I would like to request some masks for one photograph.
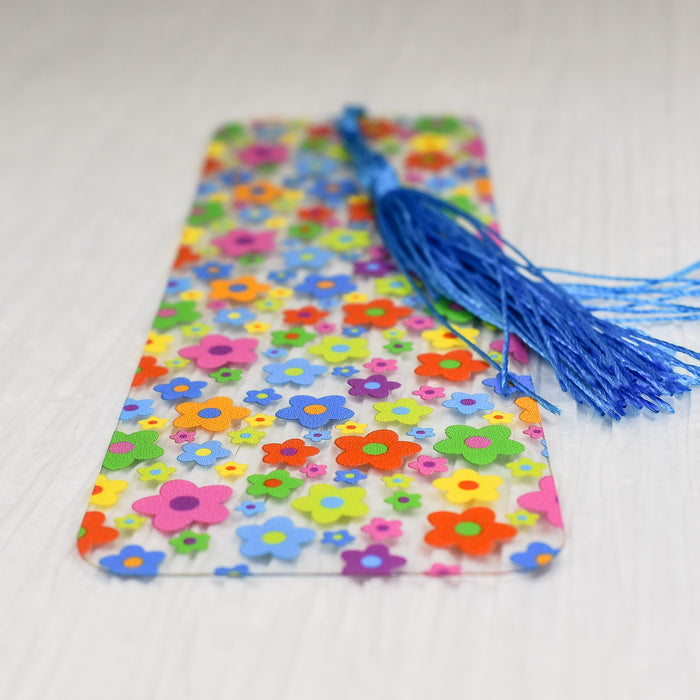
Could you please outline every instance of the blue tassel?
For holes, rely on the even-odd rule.
[[[689,275],[700,267],[700,262],[673,275],[657,280],[606,277],[538,268],[518,250],[473,214],[424,192],[402,186],[387,159],[370,149],[360,131],[361,108],[348,107],[335,125],[356,168],[359,180],[373,200],[377,227],[388,251],[433,315],[482,358],[498,370],[502,392],[518,391],[533,397],[542,406],[558,414],[559,410],[520,382],[508,368],[508,347],[512,332],[552,365],[562,389],[571,393],[576,401],[590,405],[601,415],[619,419],[631,408],[674,412],[672,407],[663,397],[678,396],[700,382],[700,366],[680,359],[679,354],[700,362],[700,354],[650,336],[637,329],[618,325],[595,314],[614,316],[622,323],[644,320],[700,319],[700,309],[678,303],[679,298],[700,295],[700,282]],[[434,306],[440,297],[449,298],[481,319],[504,330],[503,363],[499,364],[460,333]],[[545,273],[594,278],[597,282],[556,284]]]

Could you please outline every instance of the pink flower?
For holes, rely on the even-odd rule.
[[[179,350],[179,356],[194,360],[197,366],[203,369],[216,369],[232,363],[242,364],[256,361],[256,356],[253,350],[258,344],[258,340],[249,338],[239,339],[234,340],[221,335],[210,335],[201,339],[200,344],[193,346],[188,346]]]
[[[246,254],[254,252],[267,252],[274,249],[274,240],[275,232],[269,231],[255,233],[245,229],[234,229],[224,236],[213,239],[213,243],[221,250],[223,254],[232,257],[240,257]]]
[[[554,481],[553,476],[546,476],[539,480],[539,490],[522,495],[517,500],[518,505],[527,510],[538,513],[543,515],[549,523],[555,527],[563,527],[563,523],[558,498]]]
[[[426,476],[447,471],[448,470],[447,463],[448,462],[447,458],[441,457],[432,457],[425,455],[419,455],[415,461],[408,463],[408,467],[417,471],[422,475]]]
[[[315,478],[323,476],[326,474],[327,466],[313,463],[309,463],[298,471],[305,474],[309,478]]]
[[[404,325],[412,330],[419,331],[428,330],[435,327],[435,323],[433,317],[423,316],[412,316],[402,322]]]
[[[394,520],[388,521],[382,518],[373,518],[370,523],[360,528],[364,532],[370,535],[371,539],[375,541],[382,541],[391,538],[401,537],[402,531],[402,524],[400,520]]]
[[[397,363],[395,360],[387,359],[374,358],[369,362],[364,364],[363,366],[371,370],[371,371],[379,373],[384,372],[395,370],[397,369]]]
[[[515,360],[524,364],[528,364],[529,360],[527,350],[527,348],[519,337],[515,334],[511,334],[510,338],[509,353]],[[504,347],[504,339],[502,338],[492,342],[489,347],[498,352],[502,352]]]
[[[325,334],[332,333],[336,328],[335,324],[330,323],[326,322],[321,322],[315,325],[315,329],[318,333],[323,335]]]
[[[286,160],[288,152],[287,148],[283,145],[279,144],[271,144],[262,142],[252,144],[237,152],[240,160],[250,167],[256,167],[262,165],[281,163]]]
[[[185,529],[194,523],[207,525],[223,522],[229,515],[229,510],[221,504],[230,498],[233,492],[229,486],[217,485],[200,487],[189,481],[176,479],[164,483],[158,494],[135,501],[132,506],[134,511],[143,515],[153,516],[153,526],[160,531],[170,533]]]
[[[225,308],[229,308],[228,303],[224,300],[212,300],[207,303],[207,307],[213,310],[220,310]]]
[[[525,434],[536,440],[542,439],[544,436],[544,432],[543,428],[539,425],[530,425],[528,428],[522,431]]]
[[[445,397],[444,388],[442,387],[432,387],[428,385],[423,385],[417,390],[411,393],[418,396],[425,401],[430,401],[436,399]]]
[[[462,574],[460,565],[450,566],[438,563],[434,563],[430,568],[424,572],[424,575],[437,577]]]
[[[170,436],[170,439],[174,440],[176,444],[179,444],[193,442],[195,439],[196,431],[191,431],[180,430]]]

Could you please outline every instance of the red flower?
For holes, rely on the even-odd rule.
[[[434,547],[443,548],[458,547],[463,553],[474,556],[486,555],[492,552],[497,542],[509,540],[517,534],[517,529],[509,525],[495,522],[495,514],[491,509],[483,507],[475,507],[467,510],[460,514],[445,511],[433,512],[428,517],[428,521],[436,528],[426,534],[424,538],[425,542]]]
[[[270,443],[262,446],[263,451],[267,453],[262,462],[270,464],[286,464],[292,466],[300,466],[304,465],[308,457],[318,454],[321,451],[317,448],[305,445],[304,441],[300,439],[289,439],[282,443]]]
[[[381,119],[376,119],[362,118],[360,121],[360,126],[362,134],[367,138],[372,139],[380,139],[392,135],[396,130],[396,125],[393,121]]]
[[[452,381],[462,381],[468,379],[473,372],[483,371],[489,367],[488,363],[474,359],[471,353],[466,350],[454,350],[446,353],[426,353],[419,355],[418,360],[422,363],[414,370],[417,375],[431,377],[439,376]]]
[[[342,451],[336,458],[336,462],[342,466],[351,467],[370,466],[383,471],[394,471],[402,466],[404,458],[414,455],[422,450],[419,444],[412,442],[398,440],[398,435],[392,430],[383,429],[373,431],[365,436],[344,436],[336,439],[335,443]]]
[[[90,511],[85,513],[78,535],[77,546],[79,553],[84,557],[90,549],[115,540],[120,535],[116,529],[104,525],[106,517],[104,513],[96,511]]]
[[[298,211],[298,216],[300,220],[322,224],[326,223],[334,217],[335,213],[333,209],[321,205],[313,207],[305,208]]]
[[[284,322],[293,325],[314,325],[329,314],[312,306],[307,306],[297,310],[293,310],[289,309],[284,311]]]
[[[350,325],[369,325],[381,328],[388,328],[397,324],[400,319],[409,316],[412,312],[411,308],[395,306],[391,300],[385,299],[380,299],[364,304],[349,304],[344,306],[343,309],[346,313],[344,323]]]
[[[370,200],[364,196],[356,196],[348,200],[348,215],[350,223],[363,222],[370,222],[374,221],[374,217],[373,208]]]
[[[173,266],[174,269],[178,269],[190,263],[201,261],[201,256],[197,253],[188,245],[182,245],[178,250],[177,256]]]
[[[454,162],[452,158],[446,154],[440,151],[428,151],[424,152],[411,153],[406,160],[406,167],[411,168],[418,168],[431,171],[436,172],[450,165]]]
[[[134,378],[132,382],[132,386],[139,386],[143,384],[149,379],[161,376],[168,373],[168,369],[157,365],[156,357],[148,356],[142,356]]]

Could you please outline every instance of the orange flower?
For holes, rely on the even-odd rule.
[[[178,250],[177,256],[173,266],[174,269],[179,269],[191,263],[197,262],[201,260],[201,256],[197,253],[188,245],[182,245]]]
[[[439,376],[452,381],[462,381],[468,379],[473,372],[483,371],[489,367],[488,363],[474,359],[471,353],[466,350],[454,350],[443,354],[439,353],[427,353],[419,355],[418,359],[422,364],[415,369],[416,374],[430,377]]]
[[[268,181],[258,181],[253,183],[237,185],[234,189],[234,197],[237,202],[246,202],[254,204],[268,204],[281,196],[283,189]]]
[[[519,415],[520,420],[526,423],[541,423],[541,418],[537,402],[530,397],[521,397],[515,400],[515,404],[520,408],[523,409]]]
[[[250,415],[251,411],[247,408],[236,406],[229,397],[217,396],[202,403],[198,402],[182,402],[175,407],[180,416],[173,420],[173,425],[178,428],[195,428],[199,427],[212,432],[219,432],[227,430],[233,421]]]
[[[422,450],[419,444],[412,442],[398,440],[398,435],[392,430],[383,429],[373,431],[365,436],[344,436],[336,439],[335,443],[342,451],[336,458],[336,462],[342,466],[351,467],[370,466],[383,471],[394,471],[402,466],[404,458],[414,455]]]
[[[104,513],[97,511],[88,511],[84,517],[78,535],[77,546],[79,553],[83,556],[92,548],[102,545],[114,540],[119,536],[119,532],[115,529],[104,525],[106,518]]]
[[[139,386],[143,384],[149,379],[161,376],[168,373],[168,369],[157,365],[156,357],[148,356],[142,356],[132,383],[133,387]]]
[[[211,282],[211,287],[210,298],[213,300],[223,300],[228,299],[237,302],[249,302],[254,300],[257,296],[270,289],[270,285],[259,283],[255,277],[251,276],[242,276],[231,280],[215,280]]]
[[[270,443],[262,446],[263,451],[267,453],[262,462],[270,464],[286,464],[292,466],[302,466],[306,461],[308,457],[318,454],[321,451],[316,447],[307,446],[302,439],[290,439],[282,443]]]
[[[442,151],[428,151],[426,152],[419,152],[411,153],[406,160],[406,167],[411,168],[419,168],[435,172],[439,171],[453,163],[453,159]]]
[[[389,299],[380,299],[364,304],[348,304],[342,307],[346,313],[344,323],[350,325],[369,325],[381,328],[388,328],[397,324],[400,319],[411,315],[412,311],[410,308],[397,306]]]

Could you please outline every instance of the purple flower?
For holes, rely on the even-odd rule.
[[[354,274],[372,277],[381,277],[385,276],[391,272],[396,271],[396,267],[392,262],[383,260],[369,260],[371,261],[357,262],[354,263]]]
[[[366,378],[349,379],[347,383],[352,387],[348,393],[353,396],[370,396],[374,398],[386,398],[392,390],[399,388],[401,384],[397,382],[390,381],[383,375],[377,373]]]
[[[382,544],[372,544],[364,550],[351,550],[343,552],[340,557],[346,562],[341,574],[355,576],[384,576],[391,575],[394,570],[406,564],[406,559],[399,556],[391,555],[387,547]]]
[[[288,152],[286,147],[280,144],[272,144],[260,142],[249,145],[238,152],[239,158],[247,165],[253,167],[257,167],[262,165],[277,164],[286,160]]]

